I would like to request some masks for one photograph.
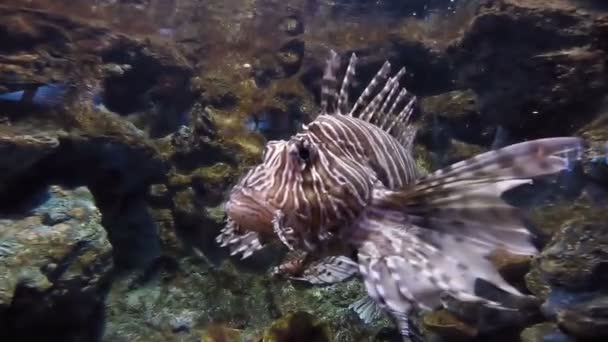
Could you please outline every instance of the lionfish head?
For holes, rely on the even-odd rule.
[[[340,227],[355,219],[371,199],[373,184],[369,170],[362,161],[349,158],[312,137],[309,131],[295,135],[288,140],[272,141],[268,142],[263,153],[263,162],[249,170],[233,188],[225,206],[228,222],[234,229],[242,234],[248,231],[253,231],[265,237],[278,237],[285,242],[280,231],[287,231],[300,247],[314,249],[320,241],[331,238]]]

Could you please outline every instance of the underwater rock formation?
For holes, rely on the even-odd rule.
[[[467,31],[450,49],[450,54],[457,72],[460,83],[474,90],[480,99],[481,111],[485,119],[504,126],[520,137],[528,137],[570,134],[596,114],[607,87],[605,61],[607,57],[606,34],[606,15],[577,8],[580,4],[576,1],[566,0],[553,1],[549,3],[530,0],[500,0],[487,2],[481,6]]]
[[[98,340],[103,329],[104,317],[104,298],[110,284],[110,272],[112,268],[112,249],[104,228],[101,224],[101,214],[95,206],[91,193],[85,188],[68,189],[52,185],[49,190],[40,194],[30,210],[18,216],[3,216],[0,221],[0,338],[4,341],[30,341],[48,338],[53,335],[52,340],[73,341]]]

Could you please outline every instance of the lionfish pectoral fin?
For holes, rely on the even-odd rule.
[[[400,282],[400,276],[395,273],[391,273],[388,267],[385,259],[377,254],[377,246],[369,241],[363,249],[358,252],[359,269],[369,296],[375,303],[377,307],[387,312],[393,319],[403,337],[407,338],[411,337],[411,331],[409,325],[409,315],[415,307],[415,302],[410,299],[403,290],[407,289]]]
[[[396,213],[387,213],[392,219],[379,222],[368,222],[369,234],[365,240],[359,243],[358,256],[360,272],[365,284],[368,295],[394,319],[402,335],[412,337],[409,327],[408,315],[415,309],[432,310],[442,306],[441,296],[445,293],[461,301],[472,301],[492,307],[500,307],[500,304],[475,295],[475,281],[479,277],[496,279],[502,285],[506,284],[490,263],[485,258],[468,258],[476,263],[464,266],[454,254],[467,254],[466,246],[462,246],[463,251],[455,253],[451,250],[442,248],[433,241],[428,241],[425,237],[418,234],[422,228],[411,225],[404,225],[407,221],[399,219],[389,222],[400,214]]]
[[[295,250],[296,245],[298,240],[295,231],[290,227],[286,225],[285,220],[285,215],[281,210],[277,210],[272,221],[273,227],[274,232],[282,243],[291,251]]]
[[[532,235],[525,227],[519,209],[506,203],[501,197],[503,193],[522,184],[531,183],[533,177],[556,173],[566,169],[571,161],[572,153],[579,155],[583,140],[577,138],[566,137],[534,140],[513,145],[497,150],[487,152],[444,168],[419,179],[415,185],[399,193],[395,193],[391,201],[402,201],[399,204],[411,223],[420,227],[427,240],[458,251],[465,245],[478,254],[487,255],[499,247],[514,254],[533,255],[537,253],[537,249],[532,243]]]
[[[301,277],[291,277],[290,279],[305,281],[309,283],[317,285],[322,284],[331,284],[347,280],[358,273],[358,264],[351,259],[345,256],[330,256],[311,263],[304,271]]]
[[[349,308],[355,312],[358,316],[364,323],[368,324],[379,317],[382,311],[375,301],[371,298],[369,296],[365,295],[351,304]]]
[[[262,249],[264,246],[260,241],[258,233],[252,231],[241,234],[236,232],[233,225],[227,224],[216,238],[216,242],[222,247],[228,247],[230,251],[230,255],[233,256],[238,254],[242,254],[241,259],[247,258],[257,251]]]
[[[389,191],[374,200],[374,207],[369,209],[371,213],[379,213],[359,223],[366,234],[358,241],[354,241],[358,246],[360,269],[371,297],[384,304],[390,312],[404,314],[405,303],[412,303],[423,309],[431,309],[442,303],[438,300],[441,294],[447,294],[458,300],[478,303],[496,308],[505,308],[499,303],[477,296],[475,292],[477,279],[482,279],[513,295],[524,296],[518,290],[505,281],[487,257],[498,248],[517,254],[534,255],[538,251],[531,242],[531,234],[524,226],[518,209],[504,202],[501,196],[505,191],[530,181],[532,177],[554,173],[566,169],[569,162],[567,154],[580,151],[582,141],[577,138],[555,138],[531,141],[488,152],[435,172],[418,180],[416,184],[404,190],[393,192]]]

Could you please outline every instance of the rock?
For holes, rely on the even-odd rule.
[[[300,18],[296,15],[289,15],[291,16],[284,17],[281,21],[280,26],[280,30],[284,31],[287,35],[294,36],[298,35],[304,32],[304,26]]]
[[[499,0],[480,6],[478,13],[465,34],[449,48],[462,84],[473,89],[479,97],[484,120],[499,124],[510,130],[515,136],[530,137],[570,134],[596,114],[607,87],[605,66],[606,48],[602,44],[606,19],[593,13],[577,9],[575,1],[565,0],[555,1],[550,4],[534,0]],[[574,111],[578,112],[576,116],[570,115]]]
[[[267,330],[268,336],[273,336],[270,328],[277,319],[292,317],[290,313],[304,311],[309,314],[299,314],[305,324],[291,327],[308,331],[325,331],[326,327],[308,323],[307,317],[314,317],[314,322],[325,322],[336,341],[368,340],[379,327],[388,323],[383,319],[369,327],[362,326],[355,314],[347,307],[362,294],[360,284],[352,282],[334,285],[325,288],[301,286],[296,288],[288,281],[275,282],[254,273],[241,271],[227,262],[216,268],[211,268],[203,261],[192,257],[175,259],[166,257],[158,260],[154,267],[138,272],[128,277],[120,277],[114,282],[107,301],[107,326],[104,339],[121,341],[133,336],[155,340],[162,337],[167,340],[189,339],[200,339],[201,330],[204,336],[215,335],[214,331],[222,330],[227,334],[238,333],[245,340],[259,340]],[[227,322],[223,327],[218,327],[215,322]]]
[[[300,342],[308,341],[315,342],[328,342],[333,340],[326,325],[316,322],[311,314],[304,312],[296,312],[286,316],[275,322],[266,330],[262,339],[263,342],[285,342],[289,341]]]
[[[547,322],[534,325],[525,329],[521,334],[521,342],[572,342],[576,341],[573,338],[569,337],[560,331],[555,323],[549,323]]]
[[[427,314],[423,316],[422,324],[425,330],[425,335],[430,334],[435,334],[440,336],[447,341],[464,341],[473,339],[479,334],[476,328],[467,324],[446,310],[439,310]]]
[[[579,339],[592,340],[590,339],[598,340],[608,338],[608,297],[601,296],[582,303],[579,303],[559,311],[557,320],[560,327],[569,334]]]
[[[152,184],[149,190],[147,199],[151,204],[164,205],[169,204],[170,200],[170,192],[166,184]]]
[[[588,162],[584,163],[585,173],[595,183],[587,189],[593,191],[593,188],[605,188],[608,184],[608,145],[605,144],[608,140],[608,102],[606,102],[602,111],[594,120],[583,127],[576,134],[580,136],[591,146],[586,151],[585,159]],[[595,197],[601,197],[601,196],[601,195]]]
[[[0,158],[0,167],[3,171],[0,177],[0,191],[6,187],[23,172],[26,171],[42,159],[56,151],[59,144],[59,140],[55,134],[34,134],[36,133],[29,134],[8,130],[4,130],[0,134],[0,154],[3,158]]]
[[[4,340],[31,340],[36,336],[48,334],[54,338],[68,341],[86,340],[97,341],[102,329],[103,306],[112,268],[112,248],[101,222],[101,214],[95,206],[91,193],[85,188],[67,189],[53,185],[40,199],[31,210],[18,216],[3,217],[0,221],[0,337]],[[62,222],[45,222],[44,217],[53,217],[61,212]]]
[[[445,93],[421,98],[419,103],[421,110],[420,116],[423,126],[418,134],[420,139],[428,145],[433,146],[437,144],[432,142],[438,139],[436,129],[440,126],[444,131],[445,139],[455,139],[472,144],[485,145],[489,145],[493,138],[492,132],[485,127],[479,108],[477,96],[472,90],[456,90]]]
[[[600,288],[604,278],[603,267],[607,263],[608,249],[608,241],[603,234],[603,223],[607,219],[603,218],[595,222],[591,216],[580,219],[576,218],[566,223],[545,248],[538,259],[533,262],[543,277],[550,285],[575,291],[592,291]],[[597,213],[598,217],[604,217],[604,212]]]
[[[526,276],[527,287],[544,302],[541,307],[544,317],[557,323],[563,332],[551,333],[552,338],[568,341],[576,338],[587,339],[605,335],[605,323],[603,286],[607,252],[608,243],[602,233],[607,218],[603,208],[594,206],[584,194],[573,203],[565,202],[554,204],[553,208],[540,208],[546,210],[545,214],[535,219],[541,230],[552,237],[539,256],[533,260],[531,270]],[[538,336],[546,334],[540,330],[535,330]]]

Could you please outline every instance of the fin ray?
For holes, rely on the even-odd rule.
[[[305,281],[314,284],[331,284],[347,280],[358,273],[358,264],[351,259],[345,256],[330,256],[310,264],[304,271],[301,277],[291,277],[291,279]]]
[[[229,221],[216,238],[216,242],[220,244],[221,247],[228,247],[230,251],[230,255],[233,256],[238,254],[242,254],[241,259],[247,258],[257,251],[262,249],[264,246],[260,241],[259,236],[256,232],[250,231],[244,234],[238,234],[235,229],[233,222]]]

